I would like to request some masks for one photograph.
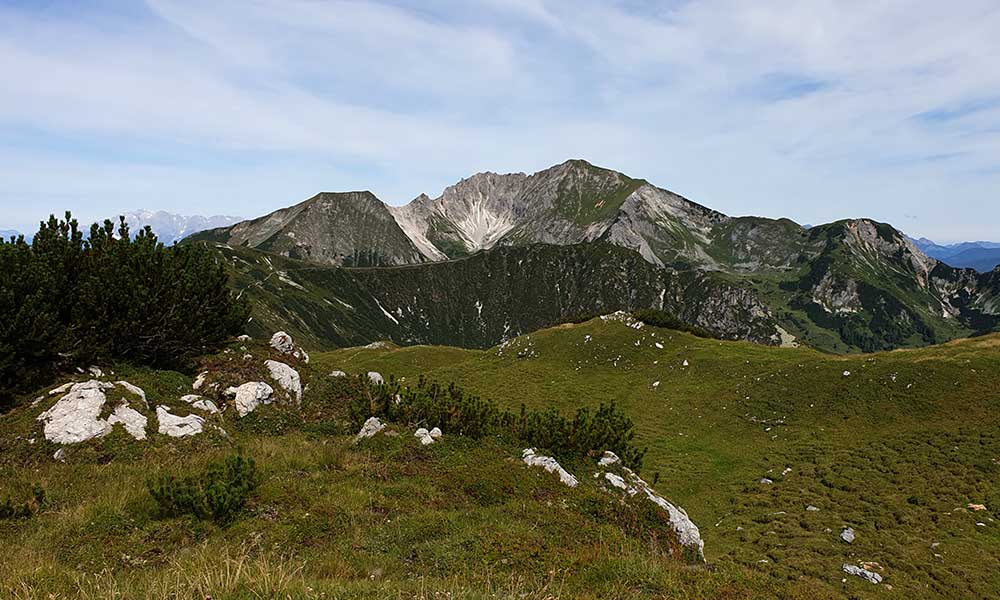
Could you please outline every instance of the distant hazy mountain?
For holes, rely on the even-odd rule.
[[[1000,243],[983,241],[967,242],[948,245],[940,245],[926,238],[913,241],[916,246],[929,256],[956,268],[971,268],[981,272],[987,272],[991,271],[1000,264]]]
[[[12,237],[17,237],[21,233],[15,230],[0,230],[0,239],[8,240]]]
[[[198,215],[186,216],[160,211],[140,210],[125,214],[126,220],[130,228],[134,232],[148,225],[162,242],[166,245],[170,245],[194,233],[209,229],[228,226],[241,221],[239,217],[223,216],[215,216],[207,217]]]

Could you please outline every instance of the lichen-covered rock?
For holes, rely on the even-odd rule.
[[[309,357],[305,350],[295,344],[291,336],[282,330],[274,334],[270,341],[270,346],[279,352],[283,354],[289,355],[302,360],[308,364],[309,362]]]
[[[282,388],[290,393],[297,404],[301,404],[302,392],[301,378],[298,372],[287,364],[271,360],[266,360],[265,365],[269,371],[270,375],[277,383]]]
[[[62,444],[72,444],[104,436],[111,432],[113,425],[100,418],[101,411],[107,399],[104,391],[115,387],[110,383],[92,380],[74,384],[65,389],[69,391],[51,407],[37,418],[44,423],[43,429],[46,439],[52,442]]]
[[[261,404],[270,404],[273,397],[273,388],[264,382],[249,382],[237,387],[231,387],[224,391],[225,395],[234,397],[234,404],[237,411],[238,417],[243,417],[257,409]]]
[[[385,425],[381,422],[379,418],[373,416],[366,420],[362,428],[355,437],[355,442],[372,437],[381,431],[385,429]]]
[[[540,467],[550,473],[556,473],[562,483],[570,487],[575,487],[579,484],[577,478],[565,470],[559,464],[553,457],[540,455],[536,454],[536,449],[533,448],[523,449],[522,456],[523,462],[530,467]]]
[[[107,421],[109,425],[121,424],[132,437],[137,440],[145,440],[147,437],[146,431],[148,420],[146,416],[139,412],[129,407],[127,403],[122,403],[117,406],[112,414],[108,417]]]
[[[159,423],[158,432],[162,434],[177,438],[195,435],[202,433],[205,421],[202,417],[192,414],[183,417],[170,413],[168,407],[160,405],[156,409],[157,418]]]
[[[185,395],[180,398],[181,401],[191,405],[192,407],[206,412],[210,414],[216,414],[220,412],[219,408],[217,406],[212,400],[196,395]]]

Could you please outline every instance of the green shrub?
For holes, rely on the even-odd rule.
[[[61,368],[123,359],[137,364],[169,368],[185,368],[194,357],[216,349],[228,338],[241,332],[248,316],[248,306],[231,294],[225,269],[213,252],[202,245],[164,247],[148,227],[132,237],[123,217],[116,231],[112,222],[92,226],[86,239],[68,212],[64,221],[51,216],[28,245],[22,238],[0,242],[0,411],[10,406],[14,394],[44,385]]]
[[[210,519],[221,524],[229,523],[244,506],[251,494],[259,484],[259,478],[254,460],[237,455],[211,464],[202,472],[196,475],[180,478],[169,475],[161,475],[147,481],[147,488],[165,516],[191,515],[202,520]]]
[[[545,411],[527,410],[523,405],[519,413],[501,409],[494,402],[466,394],[453,383],[446,387],[427,382],[421,377],[414,388],[401,388],[392,378],[388,383],[376,386],[364,383],[362,392],[352,396],[351,421],[358,426],[372,415],[391,421],[440,428],[445,432],[479,438],[490,435],[503,437],[525,445],[545,449],[558,457],[575,458],[597,455],[609,450],[617,454],[626,465],[636,470],[640,470],[645,451],[634,446],[634,423],[613,404],[600,406],[596,411],[581,407],[570,420],[553,409]]]
[[[43,488],[36,485],[32,491],[32,498],[26,502],[20,503],[14,502],[10,496],[6,497],[3,502],[0,502],[0,520],[19,519],[29,518],[45,506],[45,493]]]

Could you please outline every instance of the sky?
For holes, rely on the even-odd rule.
[[[644,2],[633,0],[520,0],[349,2],[332,0],[0,0],[0,229],[36,230],[39,219],[69,210],[86,222],[145,207],[185,214],[258,216],[325,191],[370,190],[389,204],[404,204],[423,192],[436,197],[445,187],[476,172],[534,172],[575,157],[638,177],[728,214],[785,217],[812,224],[868,216],[940,242],[1000,238],[1000,4],[993,0],[796,0],[723,0]]]

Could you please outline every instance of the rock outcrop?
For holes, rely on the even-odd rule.
[[[577,478],[562,468],[560,464],[552,457],[537,454],[534,448],[523,449],[522,456],[523,462],[530,467],[539,467],[550,473],[558,474],[560,482],[570,487],[576,487],[579,483]]]
[[[161,434],[177,438],[185,437],[195,435],[202,433],[205,423],[204,418],[194,414],[190,414],[186,416],[180,416],[170,413],[168,407],[160,405],[156,409],[156,413],[159,424],[158,431]]]

